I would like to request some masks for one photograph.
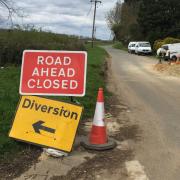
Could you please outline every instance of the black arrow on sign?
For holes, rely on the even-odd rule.
[[[53,133],[55,133],[55,129],[53,129],[42,125],[46,122],[40,120],[39,121],[35,123],[32,125],[34,129],[35,132],[39,134],[41,134],[40,131],[41,130],[43,130],[47,132],[55,134]]]

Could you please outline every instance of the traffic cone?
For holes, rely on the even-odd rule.
[[[111,140],[113,139],[108,139],[106,131],[106,128],[104,120],[105,116],[104,115],[104,101],[103,88],[99,88],[97,99],[97,100],[94,117],[93,122],[93,123],[89,137],[85,139],[81,142],[82,146],[88,149],[99,150],[105,150],[114,148],[116,145],[115,141]]]
[[[104,119],[104,100],[103,89],[101,88],[99,88],[97,100],[95,111],[93,122],[93,123],[91,131],[89,138],[89,142],[92,144],[103,144],[107,143],[107,137],[105,124]]]

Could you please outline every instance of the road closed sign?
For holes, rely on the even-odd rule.
[[[25,50],[23,53],[21,72],[20,87],[19,91],[21,95],[43,95],[66,96],[85,96],[86,80],[87,56],[87,53],[83,51],[52,51],[30,50]]]
[[[10,131],[9,136],[18,140],[23,141],[42,146],[46,147],[50,147],[58,150],[62,150],[67,152],[71,151],[74,140],[83,109],[81,106],[67,103],[38,97],[36,96],[22,96],[15,117],[12,127]]]

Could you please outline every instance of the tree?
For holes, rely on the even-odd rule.
[[[109,25],[111,27],[115,24],[120,24],[121,18],[121,1],[120,1],[116,2],[116,3],[115,7],[108,12],[106,18]]]
[[[137,18],[139,7],[139,2],[142,0],[127,0],[123,3],[120,1],[118,1],[113,9],[109,11],[109,12],[107,16],[107,21],[109,26],[111,30],[114,34],[116,40],[123,41],[121,42],[127,43],[131,40],[139,40],[141,39],[141,35],[139,29],[139,25],[137,22]]]
[[[13,15],[15,15],[22,18],[24,17],[24,13],[23,13],[22,9],[15,6],[12,0],[0,0],[0,6],[4,9],[6,10],[8,15],[6,20],[10,21],[11,23],[11,25],[13,25],[13,21],[12,19]],[[5,18],[3,18],[1,12],[0,14],[0,19],[1,21]]]
[[[122,4],[120,0],[118,1],[117,1],[113,9],[112,9],[107,13],[106,18],[108,25],[111,30],[114,34],[115,38],[117,38],[119,30],[120,30],[121,16],[121,8]]]
[[[0,0],[0,6],[8,11],[8,21],[9,19],[13,20],[11,18],[14,11],[15,11],[12,5],[12,2],[8,0]]]
[[[124,0],[124,2],[130,4],[134,4],[142,0]]]
[[[180,21],[179,23],[180,17],[180,10],[179,12],[180,6],[180,1],[178,0],[170,0],[172,1],[166,0],[142,0],[139,11],[138,18],[138,22],[140,26],[141,31],[146,38],[152,42],[156,40],[156,39],[160,39],[164,38],[168,36],[178,37],[180,34]]]

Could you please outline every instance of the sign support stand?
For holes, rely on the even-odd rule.
[[[80,105],[81,103],[79,101],[75,100],[73,96],[70,96],[70,102],[72,103],[76,103],[74,104]]]
[[[70,99],[73,104],[74,101],[73,96],[70,96]]]
[[[76,98],[77,97],[85,96],[87,59],[87,52],[83,51],[65,51],[31,50],[24,50],[23,55],[19,92],[22,96],[21,100],[19,104],[9,136],[14,139],[38,145],[45,147],[45,152],[50,155],[58,157],[61,156],[67,156],[70,151],[71,151],[80,119],[82,114],[83,108]],[[68,96],[70,103],[67,103],[38,97],[38,95]],[[69,129],[68,133],[62,129],[65,128]],[[24,129],[21,128],[23,122],[23,127]]]

